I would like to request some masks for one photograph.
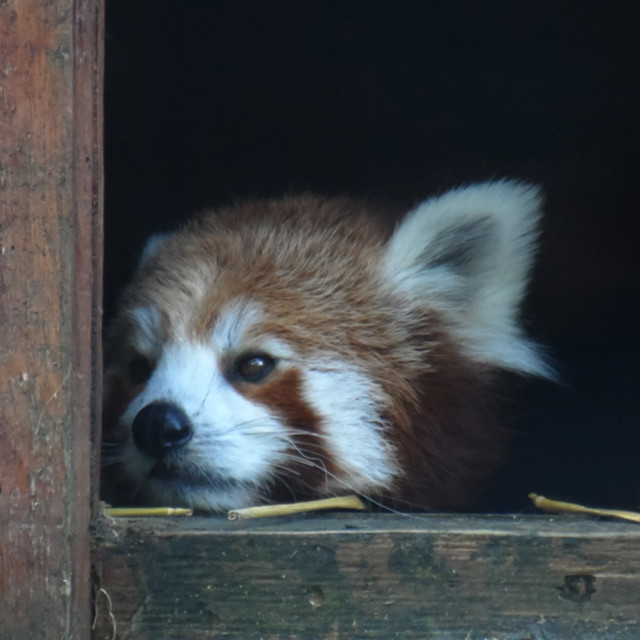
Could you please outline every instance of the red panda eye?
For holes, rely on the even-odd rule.
[[[275,359],[265,354],[246,354],[238,358],[235,362],[233,368],[233,377],[239,381],[255,383],[261,382],[271,373],[274,368],[276,363]]]
[[[149,359],[145,356],[141,354],[135,354],[130,360],[128,364],[129,374],[134,384],[142,384],[148,381],[151,376],[153,367]]]

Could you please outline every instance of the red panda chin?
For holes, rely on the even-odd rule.
[[[503,457],[508,437],[496,418],[494,398],[501,371],[548,376],[552,373],[518,326],[517,317],[534,253],[540,198],[537,188],[510,180],[463,187],[420,203],[391,231],[366,203],[350,199],[303,196],[245,203],[201,216],[176,233],[154,238],[145,250],[139,268],[124,294],[105,341],[103,494],[111,502],[185,505],[215,512],[260,501],[291,500],[354,492],[405,509],[448,509],[468,507]]]

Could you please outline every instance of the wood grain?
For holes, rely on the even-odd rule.
[[[240,639],[369,638],[539,640],[600,640],[604,638],[637,639],[640,622],[640,530],[635,524],[587,520],[575,517],[441,516],[404,517],[370,514],[364,515],[307,516],[260,522],[229,522],[222,518],[103,520],[99,533],[98,574],[105,595],[100,605],[100,624],[96,639],[110,638],[116,622],[118,638],[236,638]]]
[[[99,0],[6,0],[0,4],[0,541],[0,638],[14,640],[24,638],[88,638],[90,633],[90,524],[92,472],[91,427],[99,373],[98,342],[101,271],[102,129],[101,99],[102,81],[102,8]]]

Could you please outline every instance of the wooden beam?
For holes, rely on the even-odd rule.
[[[91,428],[96,426],[99,379],[99,357],[102,221],[102,74],[103,7],[100,0],[6,0],[0,4],[0,598],[0,639],[19,640],[23,638],[89,638],[91,622],[90,550],[91,490],[94,473]]]
[[[630,523],[600,521],[568,516],[406,516],[372,514],[318,515],[280,519],[229,522],[224,517],[103,519],[98,530],[97,573],[103,591],[98,602],[99,624],[95,640],[110,639],[117,626],[117,638],[222,638],[283,640],[298,638],[398,638],[452,640],[489,638],[498,640],[637,639],[640,620],[640,526]]]

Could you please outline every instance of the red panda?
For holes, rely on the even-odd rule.
[[[525,337],[517,319],[535,250],[541,199],[537,186],[505,180],[460,187],[416,205],[393,230],[362,201],[306,195],[247,202],[199,216],[176,233],[150,239],[133,280],[125,290],[105,341],[104,402],[104,496],[114,503],[180,505],[215,511],[250,505],[355,492],[385,504],[414,509],[453,509],[469,506],[503,457],[508,432],[495,419],[495,387],[502,371],[548,376],[550,371],[536,346]]]

